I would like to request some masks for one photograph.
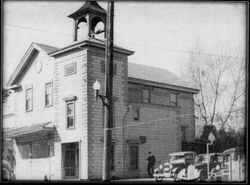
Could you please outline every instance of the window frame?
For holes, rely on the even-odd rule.
[[[26,112],[30,112],[33,111],[33,88],[34,87],[30,86],[26,88],[25,93],[25,110]],[[29,96],[31,96],[29,100],[27,96],[27,91],[30,90],[31,91],[31,95]],[[31,105],[30,109],[26,109],[28,108],[27,105],[28,100],[32,101],[31,102],[30,107]]]
[[[128,150],[129,154],[128,152],[129,156],[129,164],[128,164],[130,172],[131,171],[138,171],[139,169],[139,143],[129,143],[129,152]],[[135,164],[136,168],[132,168],[131,163],[132,165],[132,157],[136,156],[135,155],[131,155],[131,149],[132,147],[136,147],[137,149],[136,166]]]
[[[21,158],[24,159],[42,159],[52,157],[54,154],[54,147],[52,142],[49,146],[47,140],[39,140],[37,141],[32,141],[21,143],[20,144],[21,150],[19,147]],[[35,148],[37,147],[37,152],[35,152]]]
[[[172,106],[176,107],[178,104],[177,103],[177,93],[170,93],[169,98],[169,105]],[[172,101],[173,99],[172,100],[171,95],[174,95],[175,97],[175,99],[176,101]]]
[[[150,93],[150,89],[144,88],[142,88],[141,91],[141,102],[144,103],[150,103],[151,101]],[[148,91],[148,101],[144,101],[145,97],[144,99],[144,93],[142,92],[147,91]]]
[[[53,81],[45,83],[45,107],[49,107],[53,106]],[[46,105],[48,104],[46,104],[47,92],[47,85],[48,85],[51,84],[51,93],[50,91],[51,95],[50,93],[51,97],[51,104]]]
[[[69,101],[66,101],[66,129],[71,130],[71,129],[75,129],[75,101],[73,100]],[[72,104],[72,110],[73,108],[72,112],[73,116],[72,115],[73,119],[73,126],[69,127],[68,124],[68,116],[69,118],[68,113],[68,105],[71,104]]]

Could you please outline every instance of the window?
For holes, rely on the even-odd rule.
[[[50,83],[46,83],[45,86],[45,105],[46,107],[51,106],[52,106],[53,102],[52,96],[53,98],[52,91],[52,82],[48,82]]]
[[[110,166],[111,164],[110,169],[113,170],[115,169],[115,143],[112,143],[111,146],[111,153]]]
[[[147,103],[151,102],[150,101],[150,91],[147,89],[142,89],[142,102]]]
[[[181,140],[182,142],[186,141],[186,127],[182,126],[184,127],[181,127]]]
[[[67,111],[66,109],[67,119],[67,128],[74,128],[74,116],[75,118],[74,113],[74,102],[68,102],[66,103],[66,107]]]
[[[141,89],[137,88],[133,88],[129,87],[128,90],[128,98],[129,102],[141,102],[142,99],[141,94]]]
[[[129,164],[130,170],[138,170],[139,168],[138,164],[139,158],[139,148],[138,144],[130,144],[129,147]]]
[[[177,94],[175,94],[171,93],[170,96],[170,106],[177,106]]]
[[[65,65],[64,68],[64,75],[67,76],[71,75],[76,73],[76,62],[72,63],[70,63]]]
[[[105,61],[101,61],[101,72],[104,73],[105,73]],[[116,75],[117,73],[117,64],[113,62],[113,74]]]
[[[32,93],[32,87],[28,88],[26,90],[26,111],[32,111],[33,98],[32,95],[33,91]]]
[[[138,121],[140,117],[140,109],[138,108],[134,108],[133,111],[133,120]]]
[[[38,141],[21,144],[18,145],[18,146],[20,150],[21,157],[24,159],[29,159],[46,158],[52,156],[53,156],[53,147],[52,145],[48,145],[47,141],[43,140],[45,141]]]

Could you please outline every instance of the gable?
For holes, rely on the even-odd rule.
[[[33,64],[37,57],[40,54],[48,57],[47,53],[53,51],[57,50],[57,48],[41,44],[36,43],[32,43],[28,49],[18,65],[7,83],[7,86],[13,86],[19,84],[19,83],[26,74],[32,64]]]

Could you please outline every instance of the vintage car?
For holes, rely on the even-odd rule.
[[[154,171],[153,177],[154,176],[157,182],[161,182],[163,179],[164,178],[170,178],[170,174],[169,171],[170,167],[170,163],[167,161],[162,165],[163,164],[159,164],[158,169],[157,167]]]
[[[154,174],[153,176],[155,177],[157,182],[162,181],[164,177],[165,178],[174,178],[175,181],[176,179],[178,174],[181,169],[186,168],[189,164],[194,163],[196,153],[192,151],[185,151],[181,152],[169,153],[169,162],[164,163],[164,165],[160,165],[154,172]]]
[[[223,163],[222,163],[220,168],[218,167],[212,171],[211,176],[211,180],[218,181],[223,181],[240,182],[245,181],[245,153],[244,148],[240,147],[235,147],[237,148],[232,148],[227,150],[222,153],[223,157]]]
[[[1,173],[2,180],[14,180],[15,178],[12,167],[11,167],[10,163],[6,160],[2,160],[2,164],[1,168],[2,167],[1,171],[2,175]]]
[[[200,172],[204,171],[204,177],[201,177],[206,179],[210,178],[210,174],[208,178],[207,174],[208,162],[209,160],[209,174],[216,169],[222,168],[221,167],[221,165],[223,161],[223,157],[222,153],[209,153],[209,159],[208,161],[207,157],[208,159],[207,154],[200,154],[196,156],[195,163],[195,167],[197,170],[198,168]]]

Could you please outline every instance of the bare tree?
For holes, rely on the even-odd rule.
[[[197,121],[197,129],[199,129],[205,125],[214,125],[220,128],[230,127],[231,126],[237,111],[244,108],[245,86],[245,73],[244,62],[243,58],[239,57],[230,56],[222,55],[205,55],[198,52],[191,55],[191,62],[189,63],[187,72],[182,73],[183,78],[188,81],[192,84],[200,89],[200,93],[194,96],[195,104],[195,109]]]

